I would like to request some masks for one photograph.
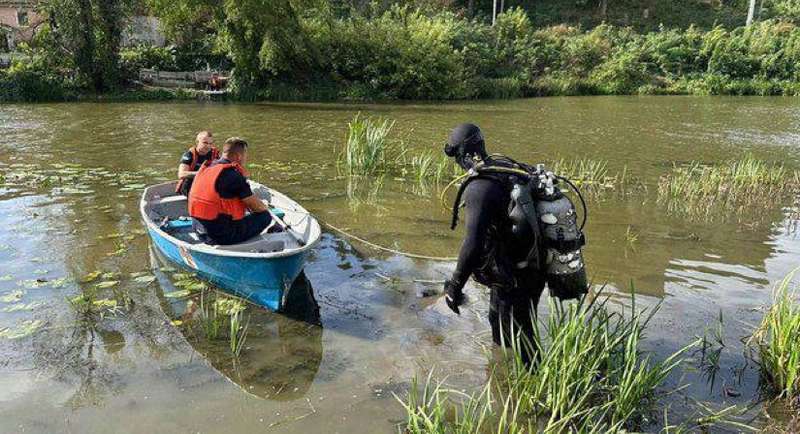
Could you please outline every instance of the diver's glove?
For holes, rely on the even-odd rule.
[[[444,286],[444,290],[446,303],[449,308],[454,312],[460,316],[460,311],[459,306],[465,303],[465,297],[461,286],[457,285],[456,283],[451,280],[446,280]]]

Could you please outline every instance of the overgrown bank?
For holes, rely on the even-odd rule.
[[[272,25],[268,13],[248,15],[243,11],[227,9],[207,25],[212,42],[206,54],[216,62],[226,62],[234,69],[229,98],[236,100],[353,100],[510,98],[555,95],[677,94],[800,95],[800,29],[790,21],[771,20],[729,30],[720,26],[706,31],[694,27],[639,33],[629,28],[601,25],[588,31],[563,25],[539,29],[522,9],[512,9],[499,16],[496,26],[479,19],[469,20],[453,12],[395,6],[378,14],[338,16],[317,8],[294,17],[293,37],[287,39],[267,28]],[[87,96],[87,81],[67,57],[60,62],[45,36],[9,69],[0,71],[0,101],[72,100]],[[121,51],[118,62],[119,86],[105,89],[117,99],[168,99],[193,97],[179,92],[131,90],[137,67],[175,68],[179,52],[145,47]],[[260,30],[237,38],[237,28],[227,28],[229,15],[239,17],[244,27]]]

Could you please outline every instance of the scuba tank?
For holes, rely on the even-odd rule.
[[[517,269],[532,268],[538,270],[544,275],[551,295],[563,300],[579,298],[589,290],[581,248],[586,244],[583,230],[586,220],[586,206],[578,189],[571,182],[548,171],[541,164],[534,167],[516,162],[506,157],[496,156],[490,165],[481,160],[470,169],[470,177],[460,188],[454,206],[452,228],[456,226],[461,196],[466,185],[473,179],[504,173],[511,184],[510,194],[511,200],[508,215],[514,237],[530,245],[530,250],[525,259],[516,265]],[[584,209],[584,219],[579,228],[577,222],[577,214],[574,204],[558,187],[559,179],[569,184],[578,194]]]

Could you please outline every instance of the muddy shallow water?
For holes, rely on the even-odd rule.
[[[625,172],[633,187],[591,195],[586,258],[594,283],[606,284],[620,304],[633,282],[643,307],[664,303],[653,319],[644,348],[665,356],[719,325],[720,314],[725,346],[713,375],[703,368],[699,354],[667,382],[670,389],[682,384],[690,385],[662,401],[676,414],[672,422],[695,412],[695,400],[718,409],[735,404],[746,406],[758,399],[758,376],[751,361],[748,365],[741,340],[760,318],[772,285],[800,264],[794,205],[791,200],[763,199],[758,206],[722,212],[708,219],[676,214],[655,199],[658,179],[675,165],[695,160],[712,163],[747,155],[796,167],[800,145],[800,107],[790,98],[597,97],[406,105],[258,104],[54,104],[54,105],[0,105],[0,329],[25,335],[15,339],[0,337],[0,432],[395,432],[404,415],[393,394],[402,395],[414,375],[436,367],[441,377],[463,388],[481,385],[492,359],[485,292],[470,283],[468,293],[472,303],[459,318],[449,313],[439,297],[416,298],[426,280],[443,280],[455,264],[385,255],[327,232],[306,266],[307,280],[297,285],[297,306],[312,306],[311,290],[320,310],[298,309],[286,316],[250,309],[250,334],[239,361],[232,363],[224,343],[211,346],[178,323],[185,302],[164,296],[174,292],[177,272],[152,252],[138,217],[138,199],[143,185],[171,178],[181,153],[200,129],[214,130],[218,144],[227,136],[240,135],[250,141],[254,178],[292,196],[322,220],[378,244],[434,256],[455,256],[459,245],[459,232],[450,232],[448,212],[439,203],[437,186],[420,187],[390,175],[383,183],[349,186],[350,191],[367,190],[366,197],[348,195],[348,182],[336,175],[335,147],[344,143],[347,122],[358,112],[395,119],[394,135],[416,149],[440,150],[449,128],[464,120],[483,126],[490,148],[529,162],[584,158],[607,160],[610,172]],[[68,300],[96,286],[105,300],[126,300],[100,315],[82,316]],[[748,414],[756,425],[764,423],[757,408]],[[87,274],[108,273],[86,283]]]

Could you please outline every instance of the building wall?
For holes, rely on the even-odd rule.
[[[38,15],[32,10],[28,8],[3,5],[0,8],[0,26],[6,31],[0,31],[0,37],[4,37],[8,40],[7,45],[9,49],[13,49],[20,41],[29,41],[33,36],[35,27],[42,21],[42,17]],[[24,25],[19,22],[20,12],[26,12],[28,22]]]

